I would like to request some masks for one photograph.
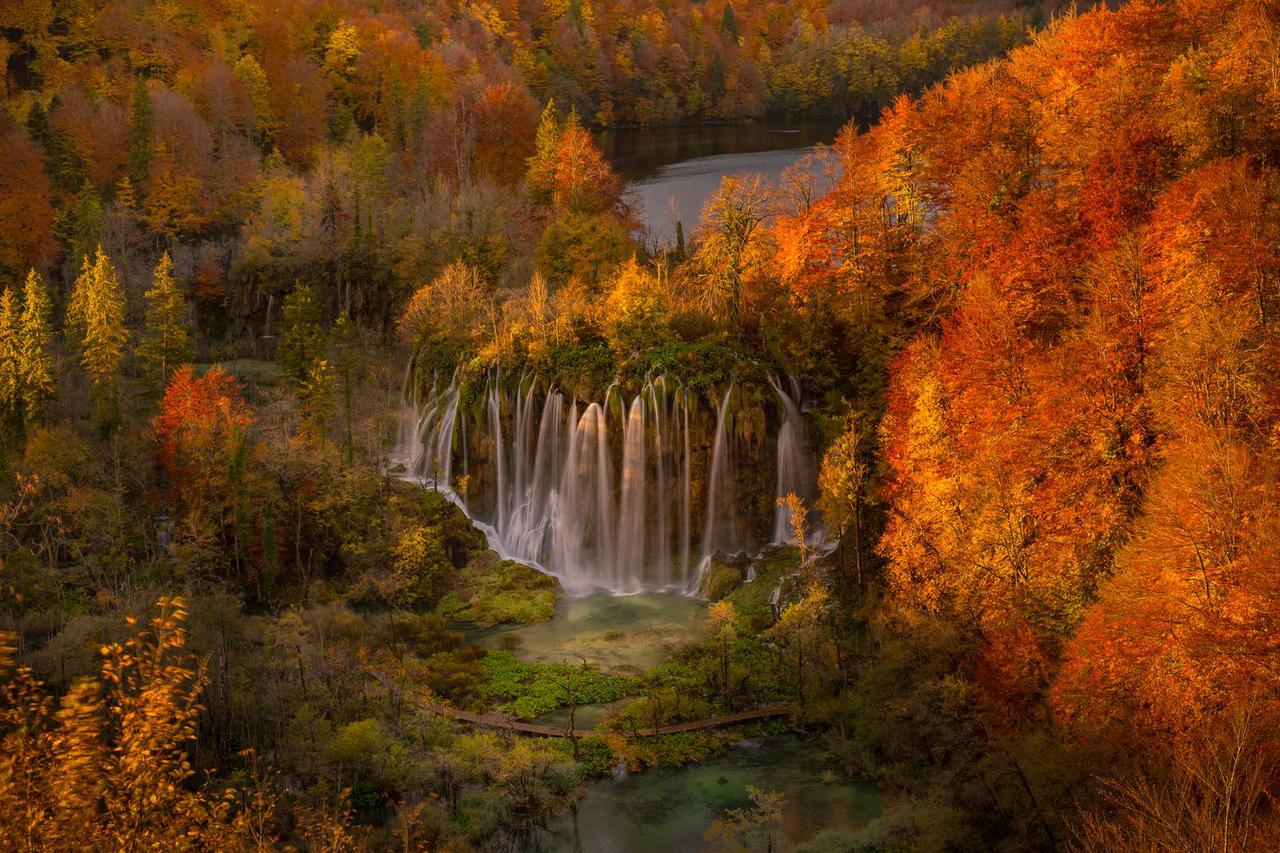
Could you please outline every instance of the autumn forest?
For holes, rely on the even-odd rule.
[[[1272,0],[1136,0],[1084,6],[1014,0],[6,0],[0,22],[0,850],[544,851],[1248,853],[1280,849],[1280,9]],[[713,176],[701,209],[655,208],[652,198]],[[643,177],[622,177],[627,144],[656,160]],[[699,139],[677,156],[645,143]]]

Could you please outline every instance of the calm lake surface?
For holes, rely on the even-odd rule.
[[[725,176],[757,173],[774,183],[782,172],[813,152],[815,144],[830,145],[841,127],[835,124],[786,124],[759,122],[750,124],[639,129],[615,129],[600,134],[601,149],[621,176],[628,181],[633,203],[646,232],[645,241],[652,247],[674,245],[676,221],[681,221],[687,237],[698,227],[703,207]]]
[[[550,622],[519,626],[500,626],[463,632],[467,640],[489,648],[510,648],[522,660],[533,663],[578,663],[581,659],[601,670],[623,674],[638,674],[661,663],[685,644],[702,640],[706,602],[685,596],[666,593],[646,593],[627,596],[596,594],[575,598],[564,597],[559,602],[555,616]]]
[[[533,849],[546,852],[579,851],[586,853],[690,853],[707,849],[704,833],[709,824],[730,809],[748,805],[747,785],[786,795],[781,831],[784,848],[806,840],[823,829],[852,830],[863,826],[880,813],[880,795],[873,784],[849,781],[834,774],[819,750],[793,735],[781,735],[733,744],[721,757],[680,768],[655,768],[617,780],[608,779],[592,782],[576,813],[564,815],[545,832]]]

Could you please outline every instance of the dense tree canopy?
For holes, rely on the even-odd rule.
[[[849,773],[883,782],[885,809],[846,849],[1253,849],[1276,832],[1280,649],[1280,336],[1280,15],[1262,0],[1144,0],[1058,16],[967,4],[707,2],[279,3],[98,2],[8,3],[0,13],[5,108],[0,118],[0,461],[0,737],[5,740],[0,833],[27,826],[26,845],[113,845],[130,832],[164,847],[184,832],[258,848],[302,842],[318,849],[373,847],[468,849],[512,843],[573,801],[582,775],[707,755],[711,739],[628,740],[636,731],[780,701]],[[707,555],[705,636],[646,674],[537,663],[465,642],[446,620],[490,624],[551,618],[559,586],[548,576],[497,556],[451,502],[418,487],[390,455],[394,432],[440,413],[405,409],[451,377],[454,409],[484,417],[489,392],[507,380],[528,396],[540,382],[620,423],[623,396],[659,378],[745,462],[770,518],[777,498],[793,530],[758,556]],[[753,118],[770,112],[848,119],[834,144],[772,186],[756,177],[729,178],[676,248],[641,247],[625,189],[591,131],[611,125]],[[528,742],[463,732],[430,707],[574,713],[587,701],[619,705],[594,737]],[[813,508],[756,464],[779,428],[769,406],[787,373],[805,392],[796,407],[820,464]],[[772,843],[779,802],[754,791],[754,807],[727,812],[709,838],[724,847]],[[487,491],[484,438],[459,436],[471,459],[456,488]],[[701,489],[716,476],[711,438],[687,476]],[[147,632],[124,619],[162,600]],[[187,601],[199,668],[185,660]],[[259,753],[289,777],[277,785]]]

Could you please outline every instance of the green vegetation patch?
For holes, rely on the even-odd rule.
[[[702,586],[705,597],[713,601],[718,601],[727,597],[743,584],[745,576],[743,571],[740,567],[717,561],[713,561],[704,577]]]
[[[282,375],[279,364],[275,361],[252,359],[235,359],[228,361],[220,362],[221,366],[242,382],[248,385],[273,385],[278,383]],[[202,375],[214,366],[214,364],[199,364],[194,366],[197,374]]]
[[[633,749],[635,757],[648,766],[680,766],[693,762],[705,761],[720,752],[729,739],[725,734],[711,730],[703,730],[646,738],[633,742]]]
[[[513,652],[500,650],[488,652],[482,663],[485,690],[493,702],[500,702],[502,710],[521,718],[530,719],[570,705],[574,697],[578,705],[617,701],[636,692],[637,684],[634,678],[603,673],[587,667],[564,664],[532,664],[519,661]]]
[[[483,537],[456,506],[437,493],[393,480],[388,484],[372,471],[352,472],[335,477],[336,495],[325,503],[329,521],[328,535],[338,543],[339,551],[351,577],[350,600],[405,609],[431,611],[442,594],[453,588],[461,566],[467,566],[479,553],[488,554]]]
[[[717,342],[674,342],[649,349],[627,365],[637,376],[669,374],[680,378],[687,387],[697,388],[725,385],[730,378],[749,376],[759,373],[759,365],[740,350]]]
[[[783,575],[796,571],[798,561],[795,548],[785,548],[769,552],[754,564],[756,576],[751,582],[743,584],[725,596],[725,600],[731,602],[741,618],[749,624],[767,622],[772,618],[770,599]]]
[[[603,776],[612,771],[618,763],[619,756],[605,739],[597,736],[590,736],[577,739],[577,763],[584,774],[591,776]],[[551,740],[551,744],[558,750],[568,755],[573,755],[574,745],[569,738],[556,738]]]
[[[529,624],[550,621],[555,613],[556,603],[562,592],[556,579],[524,564],[508,560],[499,560],[490,552],[486,552],[472,561],[455,579],[455,589],[442,598],[436,611],[446,617],[484,627],[500,624]]]
[[[550,350],[544,358],[533,362],[531,366],[550,377],[561,386],[585,391],[604,387],[617,370],[614,355],[604,340],[594,339],[578,344],[559,346]]]

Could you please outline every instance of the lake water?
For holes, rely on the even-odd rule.
[[[726,176],[757,174],[774,183],[783,171],[813,152],[815,145],[832,143],[840,127],[832,124],[782,124],[761,122],[743,125],[612,130],[600,134],[601,148],[620,175],[628,181],[634,207],[645,232],[645,243],[653,248],[674,245],[676,222],[680,221],[688,238],[696,229],[704,206]]]
[[[732,809],[749,805],[747,786],[784,794],[785,801],[776,849],[786,849],[824,830],[857,830],[879,815],[881,803],[876,785],[843,777],[815,745],[792,735],[778,735],[730,744],[720,756],[681,767],[657,767],[623,777],[590,780],[575,812],[563,814],[520,844],[525,853],[689,853],[706,850],[706,827]],[[684,644],[704,640],[705,602],[673,594],[643,594],[631,596],[594,595],[560,600],[554,620],[542,624],[474,629],[466,633],[469,640],[493,648],[511,648],[525,661],[556,663],[584,659],[602,670],[638,674],[667,659]],[[580,706],[574,723],[581,728],[593,728],[620,703]],[[540,718],[545,725],[567,725],[567,710]]]
[[[707,849],[704,833],[711,822],[723,816],[726,810],[749,805],[747,785],[786,796],[775,851],[809,839],[820,830],[856,830],[878,816],[881,807],[879,791],[870,783],[850,781],[835,774],[818,749],[793,735],[781,735],[733,744],[720,757],[679,768],[657,767],[616,780],[610,778],[588,783],[588,795],[574,814],[566,814],[552,824],[533,847],[546,853],[568,851],[598,853],[690,853]]]
[[[558,604],[555,616],[550,622],[519,626],[502,626],[464,631],[465,639],[489,648],[509,648],[521,659],[533,663],[587,662],[598,669],[621,674],[638,674],[661,663],[685,644],[703,639],[706,602],[685,596],[666,593],[647,593],[627,596],[596,594],[575,598],[563,597]]]

